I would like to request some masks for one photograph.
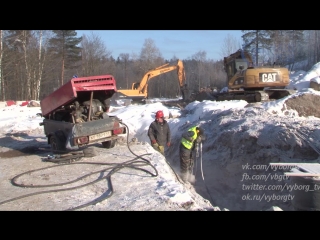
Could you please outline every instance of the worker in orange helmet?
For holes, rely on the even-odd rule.
[[[152,147],[157,151],[159,151],[163,156],[164,154],[165,146],[170,147],[171,141],[171,133],[170,128],[168,123],[164,118],[164,116],[163,111],[159,110],[160,111],[157,111],[155,115],[155,119],[150,125],[148,131],[148,136],[151,142]]]

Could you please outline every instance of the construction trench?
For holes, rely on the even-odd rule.
[[[205,123],[201,126],[206,129],[206,133],[211,135],[203,145],[202,158],[202,168],[199,161],[195,164],[195,173],[196,181],[194,187],[199,194],[210,201],[212,205],[236,211],[257,211],[269,209],[275,205],[285,211],[299,210],[293,204],[293,189],[287,186],[294,185],[291,178],[285,176],[285,172],[289,170],[288,168],[271,168],[269,163],[319,163],[320,143],[318,139],[320,139],[319,121],[320,111],[317,104],[320,100],[319,95],[306,94],[287,100],[286,105],[287,109],[282,110],[289,116],[281,116],[275,113],[271,117],[263,108],[259,108],[259,104],[248,104],[248,107],[253,107],[251,111],[239,110],[218,111],[208,119],[200,119]],[[174,136],[172,141],[173,145],[167,152],[167,159],[174,168],[179,172],[179,155],[177,150],[179,142],[178,136]],[[294,110],[301,117],[311,117],[305,120],[297,120],[294,116],[290,116],[290,110]],[[303,188],[298,193],[303,194]],[[259,131],[252,131],[252,129],[259,129]]]

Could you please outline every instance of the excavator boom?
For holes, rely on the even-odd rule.
[[[186,76],[183,64],[184,63],[180,60],[178,60],[177,67],[178,78],[179,82],[179,86],[182,87],[185,85],[186,81]]]
[[[133,83],[131,89],[118,89],[118,93],[122,94],[121,95],[117,94],[119,98],[128,99],[130,99],[135,102],[141,102],[145,101],[148,97],[148,88],[149,80],[155,77],[168,72],[175,70],[177,70],[178,79],[180,88],[184,85],[186,81],[186,77],[184,68],[182,60],[178,60],[177,65],[169,66],[169,63],[165,64],[154,69],[150,70],[146,73],[144,75],[140,82]]]

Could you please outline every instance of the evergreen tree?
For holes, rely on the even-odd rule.
[[[77,46],[82,40],[82,37],[76,37],[77,34],[75,30],[52,30],[55,35],[54,37],[50,39],[50,47],[49,49],[53,54],[61,65],[61,71],[60,86],[64,85],[64,77],[66,69],[73,69],[79,66],[81,58],[81,47]]]
[[[270,49],[271,45],[270,32],[270,30],[242,30],[243,33],[242,38],[244,42],[243,48],[249,52],[254,56],[255,61],[255,65],[258,66],[259,60],[259,53],[261,49]]]

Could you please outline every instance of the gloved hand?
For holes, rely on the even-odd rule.
[[[169,142],[167,142],[167,147],[170,147],[171,143]]]
[[[206,135],[205,134],[201,134],[203,135],[199,135],[201,136],[201,140],[202,142],[206,141]]]
[[[202,142],[206,140],[206,136],[204,135],[199,135],[196,140],[197,144],[198,143]]]
[[[199,156],[199,152],[197,150],[196,155],[197,159]]]
[[[156,144],[157,143],[156,140],[152,140],[152,142],[151,140],[152,144]]]

